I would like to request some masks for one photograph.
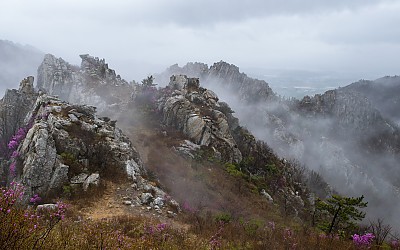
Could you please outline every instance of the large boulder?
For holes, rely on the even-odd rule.
[[[108,111],[112,108],[117,108],[128,102],[133,91],[132,86],[126,81],[116,74],[114,70],[110,69],[104,59],[100,59],[86,54],[80,56],[82,60],[80,67],[68,63],[61,58],[57,58],[51,54],[47,54],[38,69],[38,77],[37,88],[45,91],[49,94],[59,96],[61,100],[79,104],[84,104],[96,106],[99,111]]]
[[[217,95],[211,91],[200,87],[199,78],[188,78],[183,75],[173,75],[170,80],[169,88],[173,90],[172,94],[165,94],[159,101],[159,109],[163,115],[163,122],[167,125],[175,127],[186,135],[195,143],[201,146],[206,146],[212,148],[224,161],[237,163],[242,160],[242,156],[230,131],[228,119],[224,113],[218,110],[219,106]]]
[[[33,123],[17,150],[19,156],[16,160],[17,166],[17,175],[14,177],[25,185],[28,195],[38,193],[45,196],[69,184],[81,185],[85,191],[91,185],[98,186],[100,178],[113,177],[118,174],[127,175],[139,185],[142,180],[142,176],[145,172],[142,162],[138,154],[127,137],[116,127],[114,122],[107,119],[100,119],[96,116],[94,107],[79,105],[74,105],[64,102],[57,98],[44,94],[39,96],[31,112],[28,113]]]

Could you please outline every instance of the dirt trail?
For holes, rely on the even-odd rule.
[[[274,221],[279,217],[275,208],[259,197],[253,186],[242,179],[229,175],[219,163],[208,162],[206,158],[201,161],[192,160],[182,157],[171,148],[180,144],[186,138],[178,131],[165,128],[158,122],[145,117],[126,114],[118,120],[119,126],[130,139],[140,155],[149,174],[150,181],[154,181],[166,192],[183,206],[195,210],[229,213],[237,217],[252,217],[269,218]],[[123,204],[123,196],[136,197],[129,188],[129,184],[118,186],[109,184],[104,197],[86,211],[87,216],[95,218],[105,218],[116,215],[138,215],[157,219],[174,224],[178,227],[187,227],[176,220],[167,218],[166,213],[158,214],[153,210],[149,210],[141,205],[127,206]]]
[[[81,210],[84,216],[84,217],[93,219],[94,220],[98,220],[110,218],[114,216],[118,216],[127,215],[126,209],[122,203],[123,202],[117,198],[119,198],[117,194],[118,188],[116,184],[111,182],[107,182],[106,186],[106,190],[104,192],[103,196],[98,199],[98,201],[93,203],[89,206]]]

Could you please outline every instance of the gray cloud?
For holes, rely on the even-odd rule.
[[[229,61],[243,68],[255,67],[281,69],[320,70],[357,72],[357,76],[367,72],[377,77],[390,74],[398,74],[398,69],[394,66],[400,64],[400,58],[392,56],[400,53],[400,30],[394,25],[400,21],[397,14],[400,10],[400,4],[393,0],[340,0],[336,1],[296,0],[279,1],[265,0],[242,1],[236,0],[203,1],[161,0],[115,1],[111,2],[97,1],[58,1],[42,0],[32,1],[16,0],[3,2],[0,11],[0,38],[33,45],[43,51],[52,53],[76,64],[81,63],[78,54],[87,53],[106,58],[109,64],[129,80],[134,79],[139,80],[148,74],[156,72],[171,64],[178,63],[183,64],[189,61],[200,61],[208,63],[221,60]]]
[[[89,1],[60,1],[40,0],[33,2],[25,2],[19,5],[12,3],[5,4],[13,8],[16,6],[21,10],[42,19],[78,18],[82,20],[92,20],[103,23],[112,23],[127,26],[143,23],[163,24],[174,23],[183,26],[195,26],[230,21],[237,22],[245,19],[279,15],[297,15],[323,13],[347,10],[353,11],[358,9],[383,3],[389,3],[394,1],[388,0],[338,0],[336,1],[324,0],[317,1],[313,0],[288,0],[284,1],[266,0],[221,0],[217,1],[211,0],[194,0],[190,1],[180,0],[164,0],[148,1],[144,0],[134,1],[115,1],[111,2]]]

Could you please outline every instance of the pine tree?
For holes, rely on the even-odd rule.
[[[316,209],[323,214],[327,215],[325,220],[320,223],[319,226],[322,230],[329,234],[340,230],[349,229],[355,226],[355,221],[362,220],[365,216],[365,212],[360,211],[359,208],[364,208],[367,206],[367,202],[363,202],[364,196],[356,197],[343,197],[339,195],[334,195],[325,201],[318,199],[316,203]]]

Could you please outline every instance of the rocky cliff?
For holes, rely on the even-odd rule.
[[[186,135],[195,143],[201,146],[211,147],[219,159],[224,159],[225,161],[238,163],[242,160],[242,156],[234,139],[230,132],[230,129],[226,115],[218,109],[222,108],[218,102],[218,98],[215,93],[200,86],[198,78],[188,78],[184,75],[173,75],[168,87],[170,95],[164,95],[159,101],[158,106],[163,115],[163,122],[169,126],[173,126],[181,131]]]
[[[21,82],[20,90],[11,90],[4,100],[15,104],[18,100],[21,104],[29,102],[31,105],[23,110],[25,115],[17,116],[13,113],[6,113],[9,117],[14,119],[19,128],[7,145],[9,150],[2,161],[2,168],[1,177],[8,182],[15,181],[22,183],[25,188],[25,196],[28,198],[37,193],[42,197],[52,197],[60,195],[65,188],[84,191],[99,186],[105,179],[114,182],[122,179],[130,179],[138,203],[145,205],[158,206],[157,210],[169,204],[178,210],[178,205],[173,199],[165,200],[167,194],[146,180],[146,171],[138,153],[130,141],[117,126],[115,122],[106,117],[96,117],[96,107],[85,105],[71,104],[56,97],[41,93],[35,93],[33,89],[33,78],[30,77]]]
[[[366,97],[372,104],[375,107],[379,110],[383,117],[389,119],[393,121],[398,125],[400,124],[400,112],[398,108],[400,101],[400,76],[386,76],[373,81],[363,80],[353,83],[345,87],[341,88],[341,91],[346,92],[351,92],[360,94]]]
[[[240,100],[248,104],[253,104],[263,101],[270,101],[275,100],[276,96],[266,82],[253,79],[240,72],[238,67],[224,62],[219,62],[210,67],[204,64],[196,63],[188,64],[182,68],[174,65],[164,74],[157,77],[154,82],[167,88],[155,89],[151,77],[141,84],[133,84],[127,88],[123,87],[126,93],[130,93],[129,105],[125,105],[126,99],[122,98],[117,100],[111,105],[100,104],[103,111],[108,111],[114,107],[118,107],[120,118],[126,120],[137,119],[137,114],[130,113],[132,117],[122,116],[127,110],[139,112],[158,111],[160,125],[175,129],[183,133],[186,138],[180,144],[175,146],[176,150],[184,152],[193,157],[199,152],[205,150],[208,156],[219,161],[238,164],[248,162],[240,168],[250,175],[267,174],[268,171],[264,169],[267,162],[280,169],[290,169],[280,161],[268,146],[256,140],[250,132],[239,125],[238,119],[233,116],[234,111],[212,91],[200,86],[200,80],[203,86],[220,86],[230,85],[222,93],[235,93],[240,96]],[[107,96],[117,96],[120,86],[125,86],[125,82],[115,75],[115,71],[109,70],[105,62],[89,56],[82,56],[82,64],[79,71],[62,60],[51,56],[47,56],[39,70],[40,81],[39,79],[38,87],[50,93],[57,93],[65,99],[71,99],[71,88],[73,93],[75,102],[97,104],[90,99],[103,97],[95,91],[105,86],[110,86]],[[292,185],[294,182],[288,170],[285,182],[290,188],[282,192],[291,197],[298,190],[304,190],[303,186]],[[182,73],[187,73],[198,78],[189,77],[179,74],[171,76],[171,71]],[[83,88],[91,87],[92,91],[76,91],[77,86]],[[91,78],[89,82],[83,78]],[[62,89],[68,87],[68,92]]]
[[[0,101],[0,157],[5,157],[8,152],[7,146],[6,144],[17,131],[20,128],[24,125],[25,119],[26,116],[31,109],[36,100],[37,95],[34,91],[33,83],[34,79],[31,75],[30,77],[26,78],[21,82],[18,90],[14,89],[8,90],[6,91],[4,97]]]
[[[22,183],[34,193],[46,194],[60,189],[64,185],[69,182],[76,184],[88,185],[96,179],[112,174],[120,174],[125,172],[135,181],[145,172],[139,157],[129,141],[115,125],[115,123],[105,118],[101,120],[95,116],[95,108],[88,106],[71,105],[51,96],[41,95],[37,100],[31,113],[35,123],[27,132],[26,137],[18,148],[17,171],[20,175]]]
[[[374,108],[367,98],[354,92],[347,92],[340,90],[333,90],[325,92],[324,94],[318,94],[312,97],[306,96],[298,104],[299,111],[303,113],[306,116],[314,116],[333,117],[337,119],[337,125],[344,129],[349,128],[364,131],[372,128],[375,129],[383,123],[385,123],[378,110]]]
[[[316,95],[312,97],[307,96],[297,104],[297,108],[300,113],[306,117],[314,119],[323,118],[327,118],[332,120],[331,129],[324,135],[328,137],[336,136],[341,138],[346,141],[348,139],[355,141],[359,141],[359,146],[372,153],[379,153],[386,152],[394,154],[400,153],[400,129],[391,121],[383,118],[381,114],[364,95],[351,91],[345,91],[341,89],[329,91],[321,95]],[[350,133],[351,137],[347,137]]]
[[[57,58],[53,55],[47,54],[44,59],[38,70],[38,76],[37,89],[44,90],[49,94],[59,96],[61,100],[67,101],[73,103],[86,104],[96,106],[99,111],[115,108],[118,109],[118,105],[125,105],[129,100],[133,90],[131,85],[116,74],[114,70],[110,69],[104,59],[100,59],[96,57],[92,57],[86,54],[80,56],[82,60],[80,67],[75,66],[68,63],[61,58]]]
[[[370,206],[375,216],[381,216],[380,212],[382,204],[380,202],[387,193],[397,203],[400,195],[396,192],[400,178],[398,171],[400,136],[398,127],[392,122],[382,116],[374,102],[369,100],[366,96],[344,88],[330,91],[311,97],[306,96],[301,100],[288,100],[277,98],[269,88],[267,83],[251,79],[238,71],[237,67],[220,61],[209,68],[200,63],[190,64],[181,68],[175,65],[167,69],[168,74],[175,71],[199,77],[205,81],[205,86],[218,94],[221,99],[227,101],[236,110],[236,115],[249,130],[259,138],[265,141],[282,157],[297,159],[306,166],[320,173],[338,191],[351,196],[364,194],[371,199]],[[394,213],[389,213],[388,218],[394,218]]]
[[[223,87],[225,91],[218,91],[218,94],[222,96],[228,93],[234,93],[239,96],[239,98],[247,103],[253,104],[262,101],[276,100],[277,96],[276,95],[265,81],[251,78],[244,73],[239,71],[238,67],[223,61],[219,61],[208,68],[208,64],[198,63],[189,63],[182,67],[177,65],[173,65],[164,72],[156,76],[156,81],[161,84],[167,81],[168,76],[175,74],[183,74],[191,77],[195,77],[199,78],[204,86],[213,89],[218,90]]]

